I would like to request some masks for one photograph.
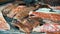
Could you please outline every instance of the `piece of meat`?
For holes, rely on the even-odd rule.
[[[1,12],[0,13],[0,30],[10,30],[10,26],[9,25],[5,20]]]
[[[20,30],[27,33],[27,34],[31,32],[33,28],[38,27],[36,26],[40,25],[40,22],[35,19],[35,21],[33,17],[33,19],[29,18],[24,18],[26,19],[23,19],[19,21],[14,21],[13,24],[14,22],[14,26],[16,26],[20,29],[22,29]]]
[[[28,7],[21,5],[23,6],[19,6],[14,9],[12,9],[12,10],[8,15],[7,13],[7,17],[14,18],[15,19],[19,19],[24,17],[27,16],[30,10]]]
[[[34,10],[37,9],[36,7],[32,6],[26,7],[28,6],[23,5],[19,5],[21,6],[18,6],[12,9],[11,10],[7,15],[7,17],[14,18],[14,19],[18,19],[23,18],[29,14],[29,12]],[[7,10],[8,12],[8,7]],[[7,11],[3,11],[5,12]],[[9,9],[10,11],[10,8]],[[6,14],[7,13],[5,13],[5,14]]]
[[[43,21],[44,20],[38,17],[31,17],[34,15],[30,15],[32,16],[29,16],[30,20],[36,22],[37,25],[39,21],[39,25],[42,25],[46,23]]]
[[[32,29],[32,27],[29,27],[21,23],[17,22],[13,24],[15,25],[14,26],[18,27],[20,30],[21,31],[25,32],[26,33],[30,33]]]
[[[15,14],[16,15],[19,11],[20,9],[17,7],[13,9],[7,14],[7,17],[13,18]]]
[[[14,17],[14,19],[21,19],[29,15],[29,12],[35,10],[33,9],[37,9],[34,7],[30,7],[22,6],[18,6],[19,10],[19,11]],[[17,9],[17,11],[18,11],[18,10]]]
[[[30,10],[29,9],[29,8],[22,6],[18,7],[19,9],[19,13],[15,15],[14,19],[21,19],[27,16],[28,16]]]
[[[55,31],[57,32],[46,32],[46,34],[60,34],[60,31]]]
[[[48,32],[46,31],[50,32],[53,32],[60,31],[60,25],[56,23],[55,24],[51,24],[47,23],[48,24],[45,24],[41,26],[37,26],[37,27],[33,29],[33,31],[38,32]]]
[[[3,15],[6,16],[7,16],[8,13],[12,11],[11,10],[15,8],[16,6],[12,4],[10,4],[6,6],[2,11]]]
[[[31,17],[39,17],[43,19],[48,19],[54,21],[60,21],[60,14],[55,14],[49,13],[37,12],[30,12],[29,15],[35,15]]]

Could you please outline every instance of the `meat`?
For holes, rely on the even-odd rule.
[[[11,10],[7,15],[7,17],[13,18],[15,14],[16,15],[19,11],[19,8],[15,8]]]
[[[21,19],[27,16],[28,16],[29,10],[30,12],[29,8],[28,8],[25,6],[19,6],[15,9],[18,9],[19,13],[18,11],[18,15],[17,13],[14,17],[14,19]]]
[[[29,32],[30,33],[31,32],[31,28],[26,26],[21,23],[15,23],[14,25],[18,27],[19,27],[20,30],[24,32]]]
[[[17,11],[19,11],[14,17],[14,19],[21,19],[29,15],[29,12],[35,10],[37,8],[33,7],[29,7],[23,6],[19,6],[15,9],[17,9]],[[19,9],[18,10],[18,8],[19,8]]]
[[[22,31],[28,33],[32,32],[32,29],[36,27],[38,26],[36,25],[40,25],[40,23],[37,19],[37,22],[35,18],[35,21],[34,18],[26,18],[19,21],[14,22],[16,21],[12,22],[14,23],[14,26],[16,26]]]
[[[46,32],[46,34],[60,34],[60,31],[55,31],[57,32]]]
[[[27,6],[22,4],[22,5],[17,6],[14,4],[10,4],[12,5],[9,5],[2,10],[3,15],[9,17],[9,18],[20,19],[22,16],[22,18],[26,16],[27,16],[30,11],[36,10],[43,7],[49,8],[47,4],[46,6],[44,5],[38,4],[36,5],[27,7]],[[17,4],[19,4],[18,2]]]
[[[31,24],[27,23],[23,24],[19,22],[16,22],[15,24],[14,22],[14,26],[18,27],[20,30],[21,31],[22,31],[28,34],[29,33],[30,34],[30,33],[32,30],[33,29]]]
[[[11,10],[7,15],[7,17],[14,18],[15,19],[19,19],[24,17],[28,15],[31,10],[33,10],[33,8],[24,6],[24,5],[20,6],[19,6]]]
[[[13,21],[13,25],[19,28],[21,31],[26,32],[27,34],[30,34],[30,32],[32,32],[32,30],[37,32],[46,32],[46,31],[51,31],[51,29],[54,31],[56,30],[58,31],[58,29],[60,29],[58,26],[60,26],[60,25],[56,25],[56,27],[55,27],[55,24],[51,24],[49,22],[51,20],[51,23],[53,21],[53,23],[54,23],[54,21],[59,21],[60,22],[60,15],[59,14],[43,13],[42,12],[33,12],[33,10],[34,10],[36,9],[39,8],[39,7],[41,8],[44,7],[44,5],[43,6],[41,5],[42,7],[40,7],[40,5],[36,6],[36,7],[28,7],[24,5],[21,5],[16,7],[15,6],[13,6],[12,5],[6,8],[5,10],[3,10],[3,12],[2,12],[4,16],[10,17],[9,18],[13,18],[13,19],[16,19],[16,21]],[[45,7],[50,8],[48,6]],[[44,24],[42,26],[39,25]],[[47,19],[47,20],[44,20],[44,19]],[[47,25],[46,23],[48,23]],[[9,27],[7,27],[9,29]],[[49,21],[46,21],[49,20]],[[2,23],[4,22],[5,23],[4,21]],[[45,21],[43,22],[43,21]],[[44,23],[44,22],[46,22]],[[54,27],[52,28],[52,27]],[[31,12],[32,11],[32,12]],[[58,22],[57,23],[58,23]],[[53,26],[52,26],[53,25]],[[52,26],[52,27],[51,26]],[[48,29],[49,28],[49,29]],[[51,29],[50,29],[51,28]],[[54,29],[55,28],[55,29]]]
[[[12,4],[10,4],[6,6],[2,11],[3,15],[6,16],[7,16],[8,13],[12,11],[11,10],[15,8],[16,6]]]
[[[9,25],[5,20],[1,12],[0,13],[0,30],[10,30],[10,26]]]
[[[34,18],[34,17],[41,18],[42,18],[45,23],[46,24],[41,25],[43,26],[38,26],[32,30],[35,32],[48,32],[46,31],[51,32],[60,31],[60,25],[59,24],[60,22],[59,23],[57,22],[55,24],[55,20],[56,21],[60,21],[60,19],[59,20],[60,14],[54,14],[48,13],[36,12],[30,12],[29,15]],[[32,15],[34,16],[31,16]],[[56,19],[57,19],[58,20],[56,20]]]
[[[37,27],[33,29],[33,31],[38,32],[48,32],[46,31],[51,32],[60,31],[60,25],[56,23],[51,24],[47,23],[41,26],[37,26]]]
[[[54,21],[60,21],[60,14],[54,14],[48,13],[36,12],[30,12],[29,15],[35,15],[32,17],[39,17],[43,19],[48,19]]]

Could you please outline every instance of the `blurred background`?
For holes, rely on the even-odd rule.
[[[58,0],[0,0],[0,5],[3,4],[4,4],[17,1],[22,1],[28,4],[31,3],[42,2],[43,3],[48,4],[52,6],[59,6],[60,5],[60,1]]]

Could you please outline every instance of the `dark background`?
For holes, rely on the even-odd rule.
[[[16,1],[22,1],[26,3],[27,4],[33,4],[37,2],[40,2],[51,5],[52,6],[60,6],[60,0],[0,0],[0,5],[13,2]]]

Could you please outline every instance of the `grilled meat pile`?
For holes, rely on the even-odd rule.
[[[5,8],[5,9],[4,8],[2,12],[4,16],[10,17],[9,18],[13,18],[14,20],[12,20],[13,26],[15,26],[18,27],[21,31],[26,32],[26,34],[30,34],[30,32],[32,32],[32,31],[36,31],[36,32],[46,32],[46,31],[50,31],[52,29],[56,28],[54,31],[56,30],[57,31],[57,28],[58,28],[58,32],[60,29],[59,26],[60,26],[59,23],[60,23],[60,14],[51,14],[51,13],[34,12],[36,10],[40,8],[45,8],[46,7],[46,8],[51,8],[49,6],[46,6],[46,5],[41,5],[41,4],[39,4],[34,6],[30,6],[30,7],[28,7],[24,5],[14,6],[14,5],[11,5]],[[55,25],[55,23],[58,23],[56,26],[54,26]],[[51,28],[50,30],[49,28]],[[47,25],[49,25],[47,26]],[[52,28],[52,27],[54,27]],[[38,30],[38,29],[40,29]],[[16,19],[16,20],[15,20]],[[51,27],[50,26],[51,26]],[[48,28],[48,29],[47,28]]]

